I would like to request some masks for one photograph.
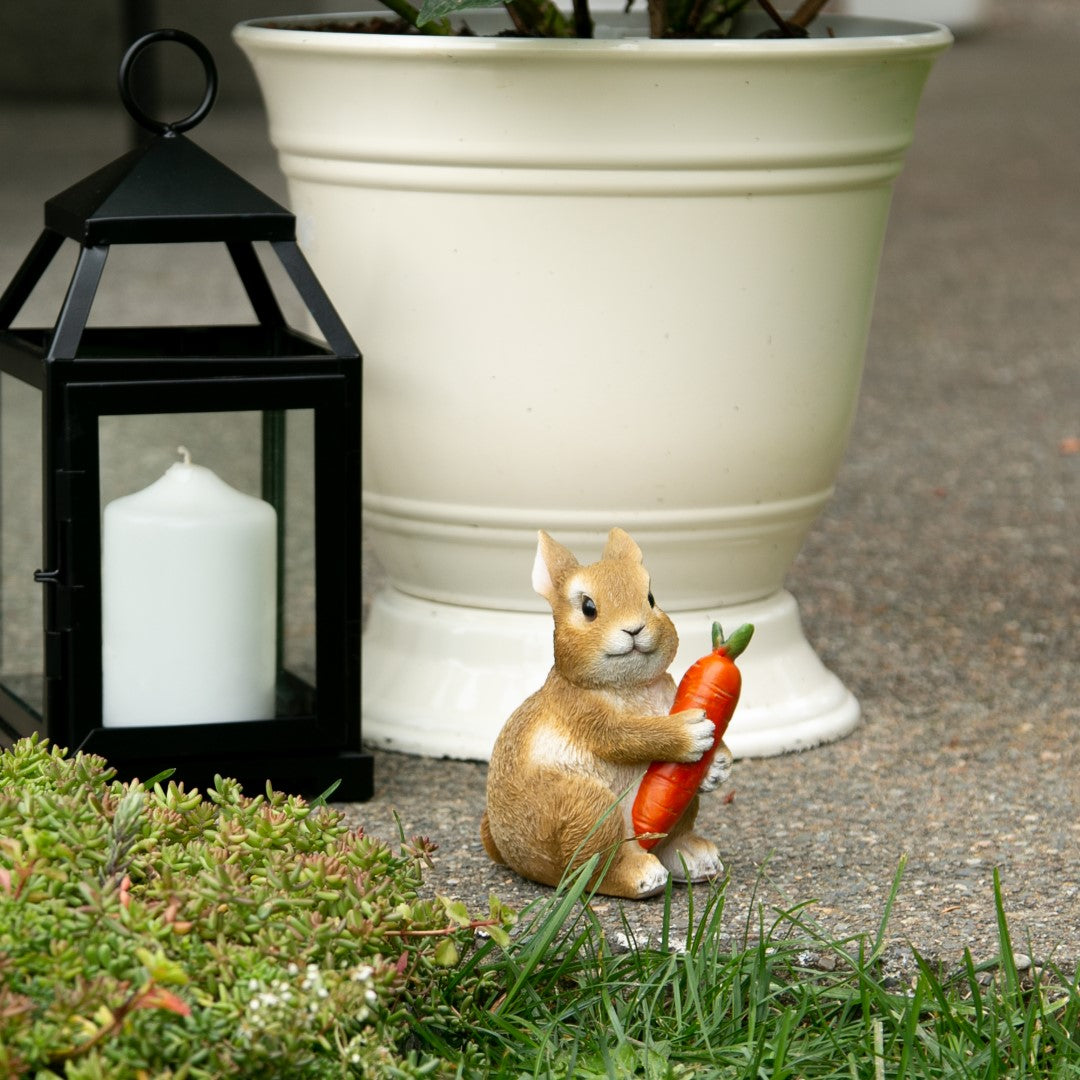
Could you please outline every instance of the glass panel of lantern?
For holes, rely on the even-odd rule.
[[[102,754],[123,773],[147,776],[175,767],[178,778],[204,787],[220,772],[260,791],[267,780],[286,790],[317,795],[338,780],[337,798],[363,799],[371,796],[372,758],[360,750],[359,353],[295,243],[295,217],[182,136],[210,110],[217,84],[213,62],[202,43],[178,31],[159,31],[133,44],[121,66],[121,92],[129,112],[156,137],[45,203],[45,229],[0,299],[0,738],[41,732],[60,745]],[[89,319],[110,250],[121,245],[184,246],[225,248],[256,322],[208,325],[103,326]],[[142,115],[127,85],[138,52],[162,39],[186,43],[203,62],[208,87],[202,105],[183,121],[165,125]],[[17,318],[61,247],[71,240],[79,247],[73,274],[54,326],[23,327]],[[276,256],[322,342],[286,323],[258,248]]]
[[[29,711],[39,716],[44,708],[44,661],[41,639],[43,623],[42,589],[24,569],[38,566],[41,555],[42,496],[40,395],[7,373],[0,371],[0,584],[0,698],[7,706],[0,705],[3,714]],[[32,727],[18,733],[30,734]]]

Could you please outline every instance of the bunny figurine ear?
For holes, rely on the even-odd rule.
[[[532,573],[532,584],[535,591],[546,599],[553,607],[558,594],[558,586],[567,574],[578,568],[580,564],[572,553],[541,530],[538,535],[538,545]]]
[[[611,529],[603,555],[603,559],[628,559],[639,563],[643,562],[643,555],[641,550],[634,540],[623,530],[618,527]]]

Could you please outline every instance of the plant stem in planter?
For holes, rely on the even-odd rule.
[[[573,8],[575,33],[578,38],[593,38],[593,23],[589,9],[588,0],[573,0]]]
[[[556,37],[575,37],[575,24],[566,17],[551,0],[514,0],[505,6],[518,31],[525,36]],[[575,19],[578,6],[583,4],[583,0],[575,0]],[[589,19],[589,36],[591,36],[591,19]],[[585,15],[588,20],[587,5]]]
[[[776,24],[776,29],[761,36],[790,38],[807,36],[806,30],[785,19],[777,10],[769,0],[759,0],[760,5],[768,16]]]
[[[662,36],[667,22],[667,7],[666,0],[649,0],[648,6],[650,37],[657,37]]]
[[[788,21],[791,25],[806,28],[826,5],[829,0],[803,0],[799,7]]]
[[[422,33],[455,34],[446,18],[450,14],[468,9],[503,6],[517,33],[521,36],[588,39],[593,37],[593,23],[588,0],[573,0],[572,14],[568,16],[551,0],[425,0],[418,11],[406,0],[390,0],[387,6]],[[649,32],[651,38],[703,38],[726,35],[732,19],[750,0],[647,0]],[[828,0],[806,0],[792,19],[786,21],[768,0],[758,0],[784,36],[805,36],[804,29]]]

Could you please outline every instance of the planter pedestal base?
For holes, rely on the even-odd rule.
[[[521,613],[468,608],[420,600],[388,587],[375,596],[363,640],[362,727],[366,743],[388,749],[431,756],[486,760],[499,730],[514,709],[543,683],[552,661],[552,625],[550,613]],[[762,600],[718,609],[669,613],[680,634],[680,651],[670,669],[676,680],[708,648],[711,622],[718,618],[727,633],[746,621],[755,624],[755,637],[738,664],[744,676],[741,701],[725,740],[736,757],[765,756],[806,748],[842,737],[858,725],[859,703],[834,674],[826,669],[805,638],[794,596],[782,590]]]

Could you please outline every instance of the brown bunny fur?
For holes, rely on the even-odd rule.
[[[555,663],[542,687],[512,714],[497,738],[489,766],[486,807],[480,832],[489,857],[527,878],[552,886],[598,851],[608,868],[597,890],[618,897],[641,898],[664,890],[669,875],[701,881],[723,870],[715,844],[692,831],[697,811],[696,796],[670,835],[648,853],[635,840],[629,812],[641,777],[652,760],[697,761],[713,741],[713,724],[699,708],[670,715],[676,684],[667,670],[677,651],[678,637],[670,618],[654,603],[640,548],[622,529],[612,529],[600,562],[583,567],[571,552],[541,531],[533,573],[533,587],[552,604]],[[721,743],[704,789],[715,787],[728,773],[732,757]]]

